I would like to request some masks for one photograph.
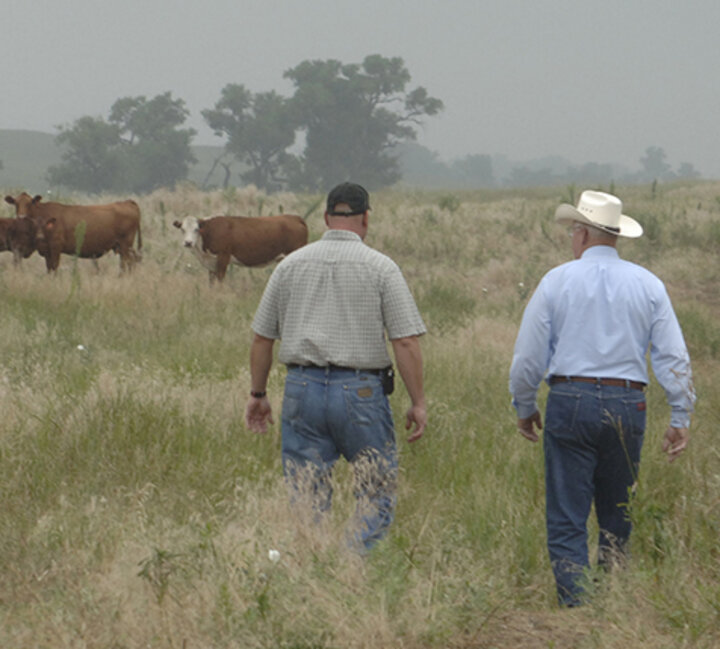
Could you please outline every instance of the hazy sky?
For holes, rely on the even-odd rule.
[[[213,107],[226,83],[241,83],[254,92],[275,90],[288,97],[293,89],[282,74],[305,59],[337,59],[345,63],[359,63],[368,53],[402,57],[413,79],[407,90],[420,84],[446,104],[442,115],[427,119],[417,140],[447,160],[473,153],[503,154],[519,160],[559,154],[574,162],[618,162],[635,170],[647,146],[662,146],[672,167],[689,161],[707,177],[720,177],[718,122],[720,118],[720,0],[200,0],[3,0],[0,70],[3,87],[0,109],[0,128],[54,131],[84,115],[107,117],[112,103],[119,97],[143,95],[149,98],[167,91],[184,100],[192,115],[188,123],[200,132],[197,143],[222,143],[204,126],[200,110]]]

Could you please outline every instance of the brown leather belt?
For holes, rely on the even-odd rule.
[[[548,378],[551,385],[558,383],[573,382],[578,382],[596,384],[606,386],[625,387],[637,390],[643,391],[647,384],[641,382],[617,378],[600,378],[577,376],[566,376],[554,375]]]
[[[359,368],[355,368],[330,364],[326,366],[321,366],[313,364],[300,364],[291,363],[287,364],[287,369],[319,369],[333,371],[367,372],[378,375],[384,372],[384,369],[378,369],[374,368],[370,369]]]

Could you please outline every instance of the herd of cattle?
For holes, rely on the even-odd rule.
[[[61,253],[96,260],[111,250],[120,255],[120,271],[129,271],[141,257],[142,241],[140,224],[141,216],[137,202],[130,200],[100,205],[68,205],[55,202],[42,202],[42,195],[31,196],[24,192],[15,197],[6,195],[5,201],[15,207],[16,218],[0,218],[0,251],[10,251],[16,264],[36,251],[45,259],[48,272],[57,271]],[[308,242],[308,230],[305,221],[295,214],[260,217],[218,216],[205,219],[186,217],[182,222],[174,221],[173,225],[183,231],[183,244],[192,250],[209,272],[211,280],[222,281],[230,263],[246,266],[259,266],[279,259]],[[137,249],[133,246],[137,238]]]

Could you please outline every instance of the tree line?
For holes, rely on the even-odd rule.
[[[264,190],[324,191],[342,179],[352,179],[374,189],[394,184],[401,176],[395,149],[398,144],[416,139],[416,128],[424,118],[438,114],[444,106],[441,100],[429,95],[423,87],[408,89],[411,77],[401,57],[387,58],[377,54],[367,56],[360,64],[344,64],[336,60],[306,60],[283,74],[294,84],[294,94],[287,98],[273,91],[254,93],[241,84],[231,83],[224,87],[216,104],[200,113],[213,132],[224,139],[224,150],[215,163],[224,167],[228,180],[231,166],[239,162],[241,180]],[[148,193],[157,188],[171,186],[186,178],[191,165],[195,162],[191,142],[197,131],[184,126],[189,114],[184,101],[167,92],[149,99],[143,96],[120,98],[113,104],[107,118],[83,116],[68,126],[60,127],[56,140],[63,150],[61,162],[47,169],[50,183],[88,192],[121,192]],[[291,153],[292,148],[302,148],[301,153]]]
[[[224,170],[224,186],[229,185],[232,173],[237,173],[241,181],[267,191],[325,191],[340,180],[351,178],[372,190],[391,185],[402,179],[401,167],[410,182],[451,189],[579,184],[639,183],[701,177],[692,164],[682,162],[676,171],[667,163],[664,149],[650,145],[640,159],[640,171],[619,170],[616,165],[591,162],[577,166],[554,160],[509,165],[488,155],[473,154],[447,164],[416,141],[415,127],[444,108],[441,100],[430,96],[423,86],[408,90],[411,77],[401,57],[389,58],[374,54],[357,64],[344,64],[336,60],[306,60],[283,74],[294,85],[294,93],[288,98],[273,91],[253,93],[240,83],[228,83],[213,106],[200,112],[206,124],[225,141],[221,153],[215,159],[207,178],[218,168]],[[112,192],[148,193],[160,187],[170,187],[187,178],[191,166],[196,162],[191,145],[197,131],[184,125],[190,114],[184,102],[168,92],[149,99],[143,96],[120,98],[113,104],[107,118],[83,116],[68,126],[60,127],[56,140],[62,151],[61,162],[48,168],[49,183],[91,193]]]

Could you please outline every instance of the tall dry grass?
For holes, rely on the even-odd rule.
[[[431,332],[423,340],[430,421],[426,437],[408,446],[398,425],[401,467],[397,516],[389,537],[364,561],[347,550],[346,533],[354,505],[349,468],[337,467],[334,511],[320,526],[307,522],[290,506],[281,477],[278,428],[259,438],[243,429],[251,319],[271,269],[232,269],[224,285],[210,288],[206,271],[183,249],[172,221],[185,215],[307,213],[312,240],[322,234],[322,196],[265,196],[253,189],[203,193],[188,187],[137,198],[143,214],[144,259],[132,276],[120,277],[117,257],[101,258],[99,274],[88,261],[63,257],[58,277],[48,277],[37,255],[15,270],[8,256],[0,256],[0,481],[3,497],[0,521],[0,647],[349,647],[714,647],[719,643],[720,562],[717,548],[720,480],[718,368],[720,352],[718,278],[720,184],[700,183],[687,186],[619,188],[627,210],[647,227],[643,240],[622,243],[622,255],[649,267],[666,282],[688,340],[699,398],[689,451],[670,467],[659,446],[670,413],[654,380],[648,392],[648,426],[633,517],[632,561],[627,569],[600,579],[591,604],[577,611],[558,611],[544,543],[543,469],[540,449],[517,436],[507,390],[507,372],[521,311],[544,271],[569,258],[569,239],[551,216],[568,190],[449,194],[398,191],[373,194],[369,243],[392,256],[402,266]],[[274,366],[268,387],[276,415],[280,411],[284,369]],[[391,401],[399,425],[408,399],[400,386]]]

